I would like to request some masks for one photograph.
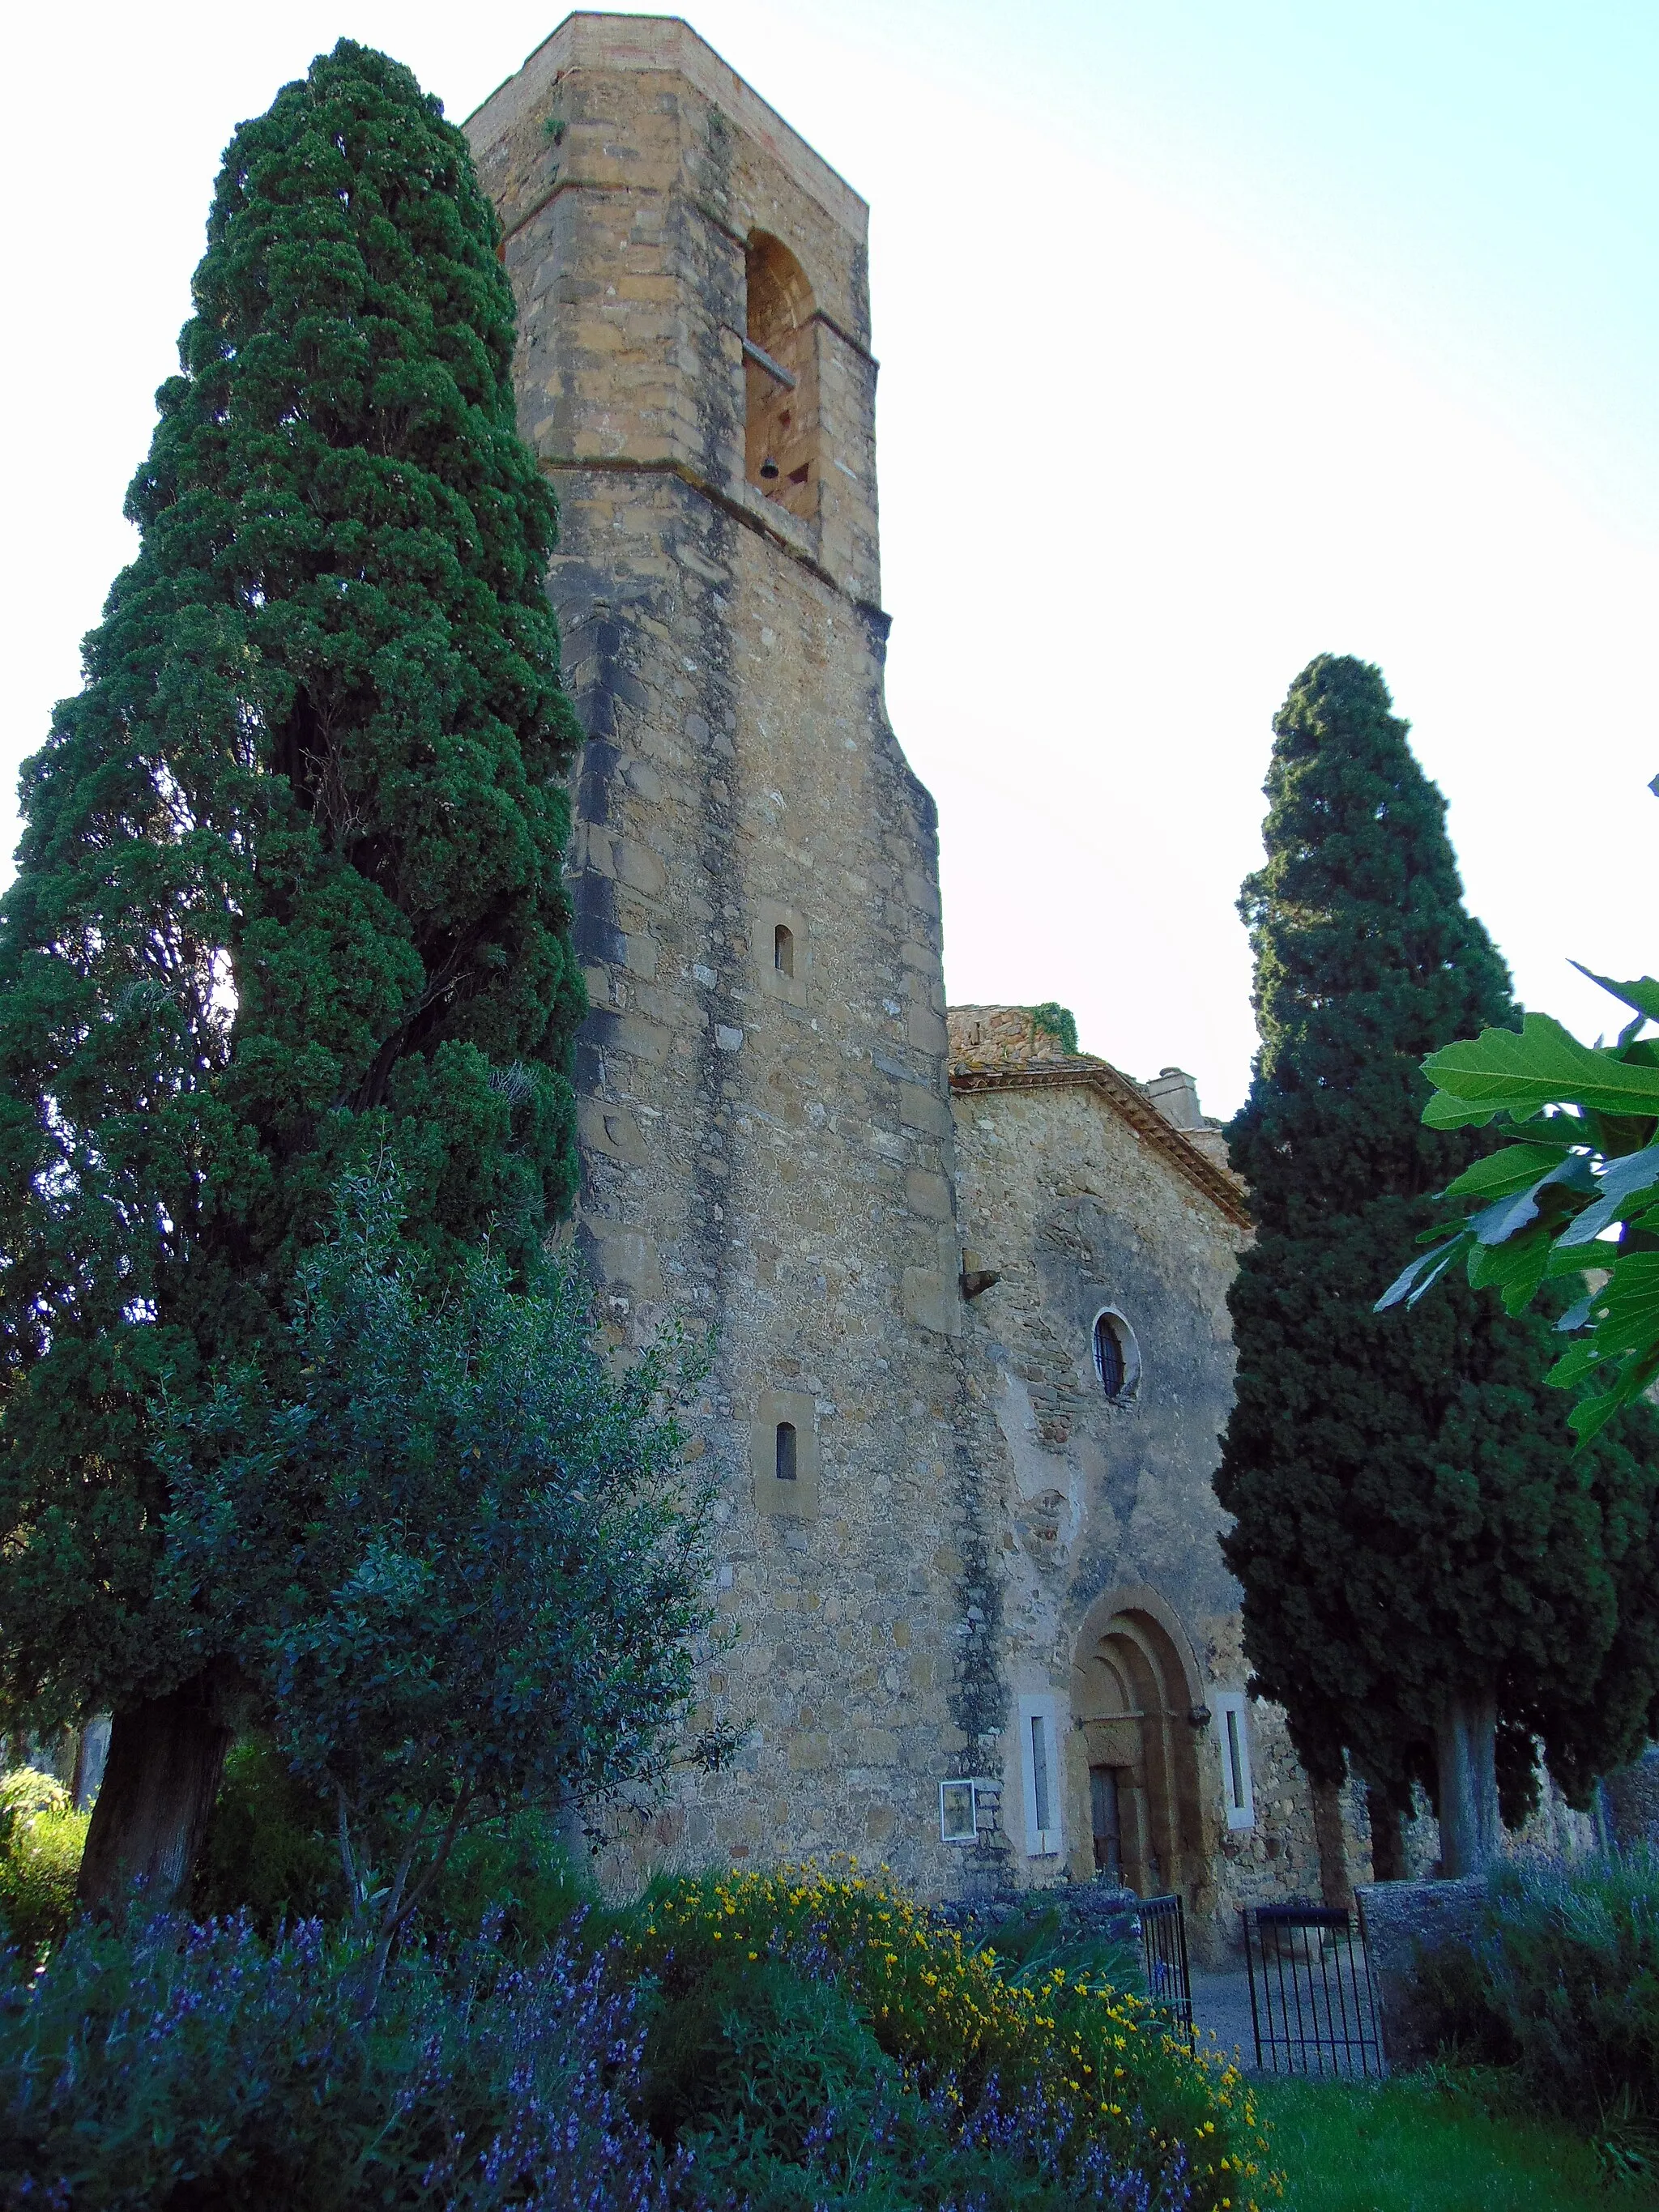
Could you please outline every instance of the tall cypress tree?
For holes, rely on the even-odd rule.
[[[187,1400],[214,1363],[274,1355],[285,1289],[342,1170],[389,1147],[406,1175],[414,1235],[441,1275],[494,1222],[508,1250],[528,1255],[573,1194],[576,1169],[568,1051],[584,1002],[560,879],[575,721],[559,687],[556,628],[543,588],[556,505],[514,427],[513,299],[465,139],[399,64],[345,40],[234,136],[218,181],[176,375],[161,388],[155,441],[127,497],[142,542],[84,647],[84,683],[24,771],[21,869],[0,916],[0,1690],[11,1712],[44,1725],[108,1704],[117,1717],[88,1863],[179,1880],[215,1785],[234,1682],[183,1660],[184,1639],[151,1589],[167,1494],[148,1446],[157,1392]]]
[[[1246,882],[1239,906],[1252,935],[1260,1048],[1249,1098],[1229,1132],[1233,1162],[1249,1184],[1259,1233],[1231,1291],[1239,1374],[1215,1488],[1236,1522],[1222,1548],[1243,1587],[1246,1648],[1261,1691],[1285,1705],[1294,1741],[1316,1782],[1334,1782],[1348,1760],[1395,1808],[1418,1779],[1435,1791],[1449,1872],[1475,1867],[1495,1843],[1498,1812],[1517,1818],[1532,1798],[1534,1738],[1572,1797],[1640,1743],[1659,1685],[1659,1558],[1655,1547],[1656,1425],[1646,1412],[1616,1423],[1576,1457],[1562,1397],[1542,1382],[1552,1356],[1547,1321],[1508,1316],[1495,1295],[1457,1285],[1402,1314],[1371,1310],[1419,1231],[1439,1218],[1436,1194],[1491,1141],[1483,1134],[1425,1128],[1423,1057],[1448,1037],[1519,1023],[1503,961],[1464,906],[1441,795],[1416,764],[1378,669],[1352,659],[1322,655],[1298,676],[1275,720],[1264,867]]]

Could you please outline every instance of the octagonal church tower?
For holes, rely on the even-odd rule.
[[[467,124],[479,171],[500,211],[520,317],[520,423],[561,495],[564,530],[549,580],[564,630],[567,678],[585,727],[569,884],[592,1009],[578,1048],[585,1178],[577,1226],[618,1345],[643,1342],[670,1321],[713,1333],[714,1366],[690,1451],[714,1455],[720,1604],[735,1640],[704,1669],[699,1724],[726,1723],[741,1741],[733,1768],[684,1778],[667,1806],[625,1826],[611,1871],[620,1881],[654,1862],[859,1851],[935,1895],[958,1886],[965,1859],[941,1842],[939,1782],[983,1764],[995,1727],[975,1479],[963,1443],[961,1297],[933,804],[908,769],[884,714],[865,202],[681,21],[581,13],[569,17]]]

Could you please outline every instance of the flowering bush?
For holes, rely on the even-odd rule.
[[[535,1913],[516,1930],[497,1909],[471,1943],[415,1942],[393,1957],[372,2021],[359,2002],[374,1947],[362,1936],[305,1920],[268,1939],[246,1913],[196,1923],[172,1916],[115,1930],[82,1921],[57,1945],[45,1969],[0,1953],[0,2208],[59,2207],[86,2212],[278,2203],[301,2212],[526,2207],[538,2212],[1243,2212],[1280,2191],[1237,2077],[1194,2054],[1147,2003],[1060,1967],[1012,1971],[852,1869],[845,1875],[740,1875],[663,1885],[621,1916],[581,1912],[549,1942]]]
[[[371,1954],[361,1938],[331,1937],[311,1921],[267,1943],[244,1917],[200,1924],[162,1917],[123,1935],[80,1923],[33,1982],[13,1954],[0,1954],[0,2205],[106,2212],[151,2207],[280,2205],[295,2212],[352,2212],[392,2204],[413,2212],[489,2212],[509,2204],[532,2212],[666,2212],[672,2175],[639,2118],[641,2032],[633,1993],[617,1982],[614,1948],[584,1955],[569,1940],[556,1942],[529,1966],[504,1960],[493,1933],[447,1961],[415,1949],[392,1960],[373,2023],[360,2025],[359,1989]]]
[[[68,1791],[51,1775],[25,1765],[0,1776],[0,1934],[33,1956],[64,1931],[72,1915],[76,1877],[89,1816],[75,1809]]]
[[[660,1983],[645,2056],[651,2117],[659,2134],[696,2148],[692,2168],[705,2187],[724,2168],[732,2168],[730,2203],[767,2201],[751,2171],[762,2153],[840,2172],[848,2200],[870,2203],[879,2167],[896,2203],[1020,2202],[1251,2212],[1280,2194],[1249,2095],[1234,2070],[1197,2056],[1146,2001],[1056,1968],[1032,1982],[1012,1982],[989,1952],[975,1951],[854,1864],[842,1876],[807,1869],[659,1884],[640,1909],[629,1938],[633,1960]],[[980,2179],[927,2167],[939,2194],[911,2172],[921,2141],[941,2132]],[[871,2046],[861,2100],[845,2046],[857,2027]],[[1006,2197],[991,2179],[997,2167],[1024,2179]],[[832,2197],[820,2186],[793,2201],[822,2205]]]

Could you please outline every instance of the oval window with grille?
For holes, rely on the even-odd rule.
[[[1107,1401],[1119,1405],[1133,1398],[1140,1378],[1140,1355],[1133,1334],[1121,1316],[1109,1308],[1097,1315],[1092,1329],[1093,1364]]]

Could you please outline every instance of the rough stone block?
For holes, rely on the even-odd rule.
[[[602,1275],[607,1283],[626,1285],[648,1299],[661,1297],[663,1287],[659,1255],[654,1243],[647,1234],[601,1219],[591,1219],[583,1224],[592,1238]]]
[[[904,1175],[905,1204],[914,1212],[933,1220],[947,1221],[954,1218],[954,1204],[950,1183],[944,1176],[927,1170],[911,1169]]]
[[[965,1325],[959,1285],[956,1279],[937,1271],[906,1267],[901,1276],[901,1308],[906,1319],[920,1328],[951,1338],[961,1334]]]
[[[1603,1787],[1614,1833],[1620,1845],[1659,1842],[1659,1751],[1650,1750],[1642,1759],[1607,1775]]]
[[[647,846],[637,840],[622,839],[613,848],[617,876],[629,886],[647,896],[659,896],[666,886],[666,872],[661,859]]]
[[[1417,1972],[1422,1959],[1434,1951],[1452,1947],[1471,1948],[1476,1939],[1487,1891],[1484,1880],[1474,1878],[1458,1881],[1393,1881],[1358,1887],[1355,1892],[1378,2012],[1384,2052],[1390,2067],[1399,2071],[1419,2065],[1433,2056],[1432,2030],[1423,2007]]]
[[[672,1034],[665,1026],[629,1013],[616,1018],[606,1041],[608,1049],[614,1050],[653,1065],[659,1065],[667,1059]]]
[[[650,1156],[634,1116],[625,1108],[608,1106],[598,1099],[587,1097],[579,1101],[579,1129],[582,1146],[631,1165],[643,1165]]]
[[[902,1122],[908,1127],[918,1129],[941,1139],[949,1138],[953,1131],[950,1109],[943,1099],[921,1085],[903,1081],[899,1088],[899,1110]]]
[[[913,908],[931,918],[938,918],[941,911],[939,889],[936,878],[912,869],[905,871],[902,880],[905,898]]]

